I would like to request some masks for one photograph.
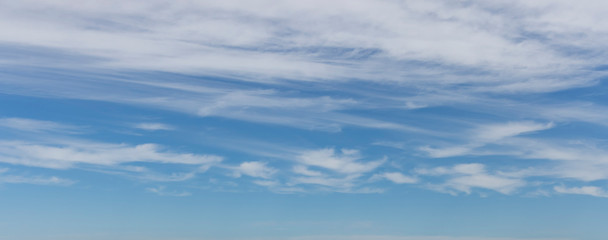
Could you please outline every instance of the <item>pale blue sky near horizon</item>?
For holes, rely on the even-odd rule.
[[[284,1],[264,0],[242,1],[42,1],[0,1],[0,239],[85,240],[109,239],[184,240],[248,240],[252,239],[343,240],[601,240],[608,234],[604,223],[608,216],[608,14],[608,1],[404,1],[390,0]]]

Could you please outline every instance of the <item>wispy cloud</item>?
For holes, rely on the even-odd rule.
[[[326,148],[317,150],[305,151],[301,153],[296,160],[301,164],[346,174],[354,174],[370,172],[378,167],[386,161],[383,159],[374,161],[360,162],[356,161],[362,158],[358,150],[350,149],[342,149],[338,151],[332,148]]]
[[[75,142],[71,141],[63,142],[57,142],[52,144],[20,141],[0,141],[0,148],[1,162],[19,165],[64,169],[74,167],[79,164],[87,164],[107,166],[117,165],[125,163],[142,162],[147,162],[173,164],[208,165],[217,164],[223,159],[219,156],[207,155],[200,155],[188,153],[175,153],[163,150],[162,146],[154,144],[142,144],[133,146],[125,144],[115,144],[92,142]]]
[[[0,176],[0,183],[23,184],[49,185],[53,185],[66,186],[74,184],[75,182],[71,180],[57,177],[53,176],[54,177],[36,177],[22,176],[8,175],[6,176]]]
[[[427,152],[432,157],[440,158],[466,155],[472,153],[475,149],[483,147],[491,143],[496,144],[500,144],[499,141],[524,134],[545,130],[553,127],[554,123],[547,123],[545,124],[533,122],[509,122],[502,124],[491,124],[478,126],[473,130],[465,134],[470,137],[465,137],[466,144],[441,148],[435,148],[427,146],[421,147],[420,150]]]
[[[525,181],[521,179],[505,176],[495,173],[489,173],[486,169],[486,165],[475,163],[469,164],[459,164],[449,167],[439,167],[428,169],[421,168],[416,170],[417,173],[421,175],[446,177],[445,182],[440,184],[431,184],[429,188],[454,194],[458,192],[463,192],[467,194],[471,193],[473,188],[489,189],[504,194],[509,194],[526,185]]]
[[[384,179],[385,179],[397,184],[413,183],[417,183],[419,181],[416,177],[407,176],[399,172],[384,172],[386,173],[376,174],[372,176],[371,180]]]
[[[13,174],[6,174],[10,170],[7,168],[2,168],[0,171],[0,184],[24,184],[45,185],[68,186],[74,184],[75,181],[68,179],[58,177],[54,176],[49,177],[39,176],[32,176],[20,174],[21,175]]]
[[[184,191],[180,192],[176,191],[167,191],[166,186],[157,186],[159,187],[154,187],[146,188],[146,191],[156,194],[160,196],[182,197],[185,197],[193,195],[189,192]]]
[[[389,1],[371,3],[367,1],[336,2],[324,5],[324,11],[318,11],[316,0],[304,3],[294,1],[276,2],[271,9],[258,0],[243,4],[237,1],[179,2],[158,14],[150,15],[148,9],[158,9],[160,1],[138,3],[127,9],[108,8],[106,4],[74,4],[70,2],[33,4],[26,1],[9,5],[5,8],[2,22],[12,22],[0,26],[11,34],[2,35],[3,41],[53,49],[68,50],[98,59],[97,67],[197,73],[205,72],[220,75],[245,76],[260,76],[247,79],[261,81],[280,78],[296,80],[339,79],[385,79],[400,81],[418,76],[427,81],[440,76],[439,81],[480,81],[470,74],[458,80],[441,78],[447,72],[463,75],[459,68],[474,69],[476,74],[486,71],[492,72],[483,76],[495,78],[505,72],[511,76],[492,83],[491,90],[524,91],[558,85],[554,89],[586,84],[585,80],[568,81],[551,78],[557,70],[561,75],[580,74],[589,60],[573,54],[566,54],[557,47],[578,47],[593,50],[601,49],[606,46],[593,39],[603,39],[603,31],[596,27],[593,36],[566,42],[590,29],[579,20],[571,24],[558,17],[566,9],[572,9],[574,15],[582,13],[594,22],[602,22],[606,18],[587,4],[573,5],[564,2],[556,3],[550,8],[522,2],[511,5],[496,3],[463,4],[446,1],[401,4]],[[44,10],[55,9],[77,21],[68,21],[53,14],[35,14]],[[400,68],[404,63],[417,61],[432,62],[436,66],[414,65],[417,67]],[[530,31],[547,37],[541,39],[530,36]],[[377,71],[378,66],[391,71]],[[188,9],[186,16],[182,17],[184,9]],[[491,10],[497,8],[504,9],[499,12]]]
[[[572,187],[559,186],[555,186],[554,189],[557,193],[566,194],[571,194],[588,195],[596,197],[604,197],[604,198],[608,197],[608,192],[605,190],[601,188],[594,186]]]
[[[370,189],[362,187],[363,182],[360,178],[373,171],[386,162],[386,159],[372,160],[364,160],[362,156],[358,150],[350,149],[343,149],[337,150],[333,148],[299,151],[295,157],[295,164],[292,170],[295,175],[288,180],[287,185],[307,185],[318,186],[325,190],[349,193],[372,193],[383,192],[379,189]]]
[[[127,177],[131,177],[141,181],[152,182],[175,182],[186,181],[192,179],[196,177],[197,171],[188,172],[184,172],[167,174],[156,173],[151,171],[145,171],[139,174],[128,173]]]
[[[3,127],[22,131],[35,132],[52,132],[73,133],[77,133],[82,130],[82,127],[72,126],[74,125],[63,124],[51,121],[47,121],[39,120],[24,118],[0,118],[0,127]]]
[[[552,123],[547,123],[545,124],[533,122],[509,122],[505,124],[498,124],[486,125],[482,126],[475,130],[476,134],[475,135],[474,140],[481,142],[494,142],[506,138],[539,131],[545,130],[553,127],[555,125]]]
[[[252,177],[263,178],[267,179],[274,175],[278,170],[268,166],[268,163],[262,162],[257,162],[254,161],[250,162],[244,162],[239,165],[235,167],[230,167],[233,169],[233,173],[235,177],[240,177],[243,175],[251,176]]]
[[[61,69],[77,66],[78,71],[69,74],[83,74],[88,80],[82,81],[47,79],[43,81],[33,76],[14,74],[2,82],[13,88],[0,88],[13,94],[52,96],[100,100],[162,108],[204,116],[219,116],[247,121],[278,124],[307,129],[338,131],[345,125],[372,128],[425,132],[419,128],[396,122],[346,114],[338,111],[364,106],[380,108],[385,104],[361,101],[372,95],[405,109],[415,109],[458,102],[485,101],[497,94],[548,92],[596,84],[603,72],[591,70],[605,62],[599,54],[582,54],[602,51],[607,47],[594,39],[603,39],[606,33],[579,20],[573,26],[558,17],[567,9],[600,23],[605,17],[588,4],[553,3],[546,6],[521,2],[512,4],[474,2],[466,4],[438,0],[425,3],[400,3],[388,1],[324,4],[324,11],[318,11],[316,1],[304,3],[289,1],[274,4],[269,10],[264,2],[254,1],[248,4],[232,1],[221,3],[207,1],[175,3],[160,14],[151,14],[143,9],[157,9],[162,1],[141,2],[128,9],[114,9],[98,3],[82,4],[51,2],[33,4],[29,1],[11,4],[4,9],[2,29],[14,33],[1,35],[5,47],[27,57],[2,59],[6,66],[41,66]],[[154,71],[225,77],[237,82],[254,81],[261,85],[235,84],[214,84],[201,80],[186,83],[160,77],[142,80],[126,74],[122,70],[147,72]],[[368,82],[387,84],[379,92],[362,91],[351,83]],[[46,50],[68,59],[78,58],[70,64],[62,64],[55,58],[44,58]],[[328,90],[327,94],[297,94],[303,88]],[[41,54],[19,53],[15,45],[38,49]],[[345,96],[331,91],[344,93],[367,92],[361,96]],[[95,73],[112,69],[117,76]],[[58,16],[68,16],[79,21],[68,21]],[[36,86],[39,91],[19,91]],[[577,54],[562,49],[580,49]],[[589,28],[593,28],[594,38],[589,36]],[[404,96],[402,92],[412,92],[411,96]],[[55,14],[35,14],[42,11]],[[85,57],[90,61],[77,61]]]
[[[148,122],[146,123],[140,123],[135,125],[134,127],[140,129],[149,131],[166,130],[173,130],[176,128],[173,126],[168,124],[160,123],[152,123]]]
[[[298,147],[274,139],[265,145],[241,135],[229,136],[218,134],[205,144],[247,154],[254,158],[219,165],[223,157],[185,151],[172,145],[136,140],[132,142],[64,138],[55,135],[80,133],[81,128],[65,123],[23,118],[0,118],[0,128],[45,135],[45,139],[4,139],[0,141],[0,162],[23,166],[64,169],[92,166],[108,171],[136,173],[138,178],[166,182],[191,180],[214,165],[261,186],[304,188],[316,186],[335,191],[379,190],[381,185],[407,183],[427,185],[430,178],[437,177],[442,190],[470,193],[477,189],[488,189],[511,195],[524,186],[528,177],[590,181],[608,179],[605,144],[586,133],[571,139],[560,131],[571,123],[591,123],[603,131],[607,121],[604,104],[592,97],[578,99],[577,93],[552,92],[592,86],[602,87],[600,79],[606,75],[605,66],[608,34],[603,3],[542,1],[535,3],[516,1],[512,3],[471,1],[467,3],[437,0],[423,2],[367,1],[334,1],[319,9],[320,1],[218,1],[174,2],[168,9],[163,1],[146,1],[119,8],[93,1],[40,2],[25,0],[6,4],[0,11],[0,49],[7,54],[0,57],[0,93],[58,99],[103,101],[119,105],[188,114],[209,122],[222,118],[262,125],[267,128],[289,127],[291,131],[323,131],[325,142]],[[411,165],[397,171],[384,163],[395,158],[413,158],[412,164],[419,158],[454,158],[456,165],[427,167]],[[481,157],[537,160],[542,163],[532,166],[527,163],[467,165],[468,157]],[[130,127],[147,131],[188,130],[173,122],[135,122]],[[396,147],[400,153],[374,152],[373,157],[363,156],[369,137],[375,139],[391,138],[374,144]],[[360,129],[359,140],[343,149],[335,148],[339,133],[353,134]],[[148,166],[157,164],[185,165],[186,169],[171,171]],[[234,144],[238,137],[254,143]],[[476,168],[477,172],[465,172],[467,167]]]

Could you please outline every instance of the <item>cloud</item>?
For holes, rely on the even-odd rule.
[[[52,144],[21,141],[0,141],[0,162],[19,165],[49,168],[62,169],[72,168],[84,164],[107,166],[114,166],[126,163],[145,162],[154,163],[175,164],[199,165],[203,166],[216,164],[223,160],[221,157],[212,155],[202,155],[187,153],[174,153],[163,149],[160,145],[152,144],[141,144],[137,145],[119,144],[115,144],[81,141],[77,142],[73,141],[62,142],[58,141]]]
[[[510,194],[526,184],[523,178],[534,177],[588,181],[608,179],[608,153],[597,138],[607,125],[606,109],[596,95],[603,95],[601,81],[607,74],[605,68],[608,37],[605,3],[554,1],[474,1],[460,2],[437,0],[419,2],[340,0],[329,3],[321,1],[177,1],[170,4],[161,0],[142,1],[115,9],[110,2],[85,1],[23,1],[8,2],[0,11],[0,71],[0,93],[57,99],[80,99],[183,113],[209,120],[218,117],[264,125],[269,128],[279,126],[338,133],[365,128],[370,134],[361,135],[361,142],[370,136],[390,136],[395,140],[376,143],[398,148],[408,155],[410,149],[418,149],[431,158],[466,156],[535,160],[510,164],[506,172],[488,171],[489,166],[459,164],[422,170],[421,185],[428,178],[439,178],[441,190],[469,193],[478,188]],[[0,162],[26,166],[65,169],[89,166],[106,171],[132,172],[149,181],[178,181],[190,179],[222,161],[220,156],[173,151],[166,146],[148,143],[106,143],[79,139],[67,141],[41,141],[9,139],[0,141]],[[276,174],[279,170],[255,159],[232,166],[222,166],[238,175],[252,176],[258,184],[279,188],[288,183],[303,188],[313,185],[336,191],[363,191],[365,179],[384,179],[396,183],[412,182],[414,177],[382,167],[388,158],[368,159],[355,150],[330,148],[306,150],[284,150],[276,146],[260,148],[251,144],[248,151],[290,161],[285,168],[291,175]],[[31,133],[80,133],[80,128],[63,123],[21,118],[0,118],[0,127]],[[132,126],[147,131],[177,129],[168,123],[144,122]],[[156,164],[179,164],[190,169],[175,172],[148,166]],[[572,131],[566,136],[562,130],[579,128],[582,122],[595,124],[599,131]],[[219,135],[212,144],[229,145],[235,140]],[[329,137],[321,146],[332,146],[336,138]],[[567,94],[544,93],[580,88]],[[549,134],[535,134],[554,128]],[[498,163],[490,169],[501,169]],[[234,143],[232,150],[242,146]]]
[[[185,197],[193,195],[189,192],[184,191],[180,192],[174,191],[166,191],[166,186],[157,186],[159,187],[154,187],[146,188],[146,191],[156,194],[160,196],[182,197]]]
[[[498,124],[486,125],[479,127],[476,131],[475,140],[483,142],[494,142],[506,138],[520,135],[544,130],[552,128],[555,125],[552,123],[547,123],[545,124],[527,121],[522,122],[510,122],[503,124]]]
[[[245,175],[258,178],[263,178],[267,179],[274,175],[278,170],[266,165],[269,163],[252,161],[250,162],[243,162],[238,166],[233,168],[235,177],[240,177],[241,175]]]
[[[276,91],[264,90],[266,91],[236,91],[228,93],[217,98],[210,104],[199,109],[199,115],[204,116],[216,114],[218,112],[234,109],[253,108],[268,108],[286,110],[293,108],[312,110],[322,112],[326,112],[338,109],[341,109],[348,105],[356,104],[356,101],[349,99],[334,99],[330,97],[310,98],[294,98],[278,97]]]
[[[513,149],[509,154],[518,158],[527,159],[537,159],[550,161],[547,165],[532,167],[527,170],[522,172],[522,175],[529,176],[538,176],[573,179],[587,182],[605,179],[608,179],[608,175],[606,172],[608,169],[608,151],[605,150],[605,143],[602,141],[596,141],[590,140],[586,141],[576,140],[551,140],[529,139],[518,138],[510,141],[506,144],[511,145]]]
[[[470,146],[459,146],[451,147],[439,148],[435,148],[427,146],[424,146],[419,148],[419,150],[426,152],[430,157],[437,158],[460,156],[468,154],[472,151],[474,147]]]
[[[410,101],[406,101],[405,104],[405,108],[410,110],[424,108],[428,107],[428,105],[424,104],[418,104],[414,102]]]
[[[437,158],[451,157],[472,154],[475,150],[483,147],[489,144],[505,144],[500,141],[524,134],[545,130],[554,127],[554,124],[550,122],[545,124],[528,121],[522,121],[520,122],[510,122],[499,124],[489,124],[477,126],[475,129],[469,131],[468,143],[461,145],[453,146],[442,148],[435,148],[428,146],[424,146],[419,149],[427,153],[432,157]]]
[[[316,190],[350,193],[378,193],[383,191],[382,189],[363,187],[364,182],[360,178],[370,173],[386,162],[386,158],[372,161],[365,161],[358,150],[350,149],[341,149],[338,151],[333,148],[325,148],[323,149],[297,151],[294,160],[296,165],[291,169],[295,174],[288,179],[287,186],[301,185],[311,187]]]
[[[527,184],[524,180],[517,178],[505,176],[498,174],[492,174],[487,171],[485,165],[476,163],[472,163],[470,164],[459,164],[449,167],[437,167],[428,169],[422,168],[416,170],[416,173],[421,175],[441,177],[445,177],[445,182],[437,185],[430,185],[430,188],[440,191],[455,194],[458,192],[463,192],[467,194],[470,194],[474,188],[489,189],[504,194],[510,194]]]
[[[0,168],[0,184],[24,184],[45,185],[68,186],[74,184],[75,181],[54,176],[49,177],[37,176],[27,176],[23,175],[5,174],[10,170],[7,168]]]
[[[32,119],[22,118],[0,118],[0,127],[3,127],[22,131],[35,132],[51,132],[74,133],[78,133],[81,129],[80,127],[49,121],[45,121]]]
[[[569,122],[573,121],[578,122],[586,122],[604,126],[608,125],[608,117],[602,112],[608,111],[608,107],[599,102],[597,103],[577,100],[575,101],[571,101],[545,106],[529,107],[528,111],[537,113],[546,118],[553,119],[557,121]]]
[[[377,174],[373,175],[371,179],[373,180],[382,178],[390,181],[397,184],[413,183],[417,183],[419,181],[417,178],[403,175],[402,173],[396,172],[385,172],[387,173]]]
[[[334,98],[326,96],[316,97],[309,97],[287,96],[274,90],[255,90],[253,91],[231,91],[206,100],[204,104],[197,103],[196,114],[202,117],[217,116],[253,122],[268,123],[307,129],[334,132],[339,132],[343,126],[348,126],[418,132],[423,130],[407,125],[378,120],[371,118],[340,113],[336,111],[351,108],[358,103],[352,99],[344,98]],[[176,103],[170,102],[171,106]]]
[[[219,75],[260,76],[252,79],[263,81],[272,78],[312,81],[319,79],[368,79],[376,73],[378,78],[397,81],[417,69],[411,67],[400,70],[401,64],[410,61],[432,62],[446,68],[421,65],[418,75],[442,76],[452,66],[509,74],[519,78],[505,78],[507,87],[534,76],[546,85],[556,80],[542,77],[557,71],[568,74],[579,70],[584,63],[580,56],[563,54],[556,46],[575,46],[593,50],[606,47],[591,38],[579,38],[571,42],[559,38],[571,39],[578,34],[588,32],[590,26],[582,24],[570,25],[555,17],[563,9],[575,9],[573,14],[589,15],[584,9],[562,2],[551,8],[545,8],[521,2],[511,5],[478,2],[463,4],[446,1],[431,1],[427,3],[412,3],[353,1],[325,4],[322,12],[317,9],[318,1],[303,2],[291,1],[273,3],[270,9],[264,1],[252,1],[246,4],[236,1],[178,2],[156,14],[150,14],[151,9],[161,9],[162,1],[150,1],[133,4],[131,9],[118,9],[92,2],[77,4],[70,2],[47,2],[37,5],[27,1],[11,4],[4,9],[2,21],[14,23],[0,25],[5,31],[15,33],[1,35],[3,42],[29,45],[39,47],[71,51],[99,59],[98,67],[196,73],[205,72]],[[542,41],[524,33],[532,32],[546,36]],[[511,89],[528,91],[530,85],[522,84]],[[591,14],[596,23],[606,19],[600,14]],[[595,39],[603,39],[601,28],[595,28]],[[58,16],[68,16],[79,21],[70,21]],[[378,66],[391,71],[376,71]],[[573,82],[563,88],[581,83]],[[500,74],[486,74],[492,78]],[[53,14],[36,14],[42,11]],[[504,10],[497,13],[496,7]],[[493,85],[502,85],[499,80]]]
[[[267,187],[273,187],[279,185],[280,183],[276,181],[262,180],[256,180],[252,182],[254,183],[254,184]]]
[[[175,128],[176,127],[167,124],[161,123],[138,123],[140,124],[136,124],[135,127],[136,128],[149,131],[166,130],[174,130]]]
[[[53,185],[66,186],[74,184],[75,182],[71,180],[57,177],[54,176],[50,177],[34,177],[22,176],[8,175],[6,176],[0,176],[0,183],[23,184],[47,185]]]
[[[141,181],[164,182],[177,182],[184,181],[192,179],[196,176],[197,172],[186,172],[166,174],[162,174],[156,173],[149,171],[145,171],[140,174],[136,175],[134,175],[131,173],[128,174],[129,177],[133,177]]]
[[[568,194],[573,194],[588,195],[596,197],[602,197],[607,198],[608,194],[605,190],[595,186],[572,187],[559,186],[555,186],[554,189],[557,193]]]
[[[509,176],[515,178],[542,177],[558,181],[562,179],[576,180],[586,182],[608,179],[608,151],[604,150],[606,144],[602,141],[587,139],[576,139],[534,138],[514,136],[504,137],[506,135],[514,135],[500,132],[484,139],[500,139],[490,145],[486,144],[471,144],[442,148],[423,148],[431,157],[474,156],[507,156],[513,159],[526,159],[541,160],[540,164],[529,165],[519,164],[510,166],[507,171],[502,171],[501,176]],[[426,169],[424,174],[433,175],[449,174],[450,168],[437,168],[432,171]],[[525,129],[543,129],[542,124],[537,127]]]
[[[208,78],[196,81],[180,75],[158,76],[146,81],[136,79],[142,77],[137,74],[128,75],[123,78],[109,77],[102,74],[86,74],[82,77],[90,80],[79,82],[66,82],[65,78],[71,78],[62,71],[47,73],[53,76],[43,82],[36,79],[31,79],[25,74],[12,75],[7,79],[17,79],[13,82],[0,82],[0,86],[8,84],[7,88],[0,88],[0,92],[4,89],[12,89],[18,86],[26,89],[31,88],[54,89],[54,91],[45,92],[36,91],[12,92],[9,94],[21,94],[29,96],[80,99],[110,102],[171,111],[189,114],[201,117],[221,117],[257,123],[263,123],[293,127],[302,129],[335,132],[341,131],[343,127],[358,127],[416,132],[425,132],[421,129],[401,123],[380,120],[361,115],[349,114],[339,111],[351,108],[356,108],[363,105],[348,97],[333,97],[321,94],[304,95],[297,91],[290,91],[284,88],[280,91],[273,85],[264,85],[262,89],[256,88],[252,89],[246,84],[241,84],[226,86]],[[139,127],[147,128],[156,127],[143,125]],[[138,80],[129,80],[131,77]]]
[[[324,149],[303,151],[296,159],[297,162],[303,165],[315,167],[345,174],[354,174],[370,172],[383,164],[387,160],[383,159],[374,161],[361,162],[357,161],[361,158],[359,151],[351,149],[341,149],[339,152],[332,148],[326,148]]]
[[[361,175],[348,175],[346,176],[317,176],[319,177],[311,176],[298,176],[291,178],[289,185],[308,184],[318,185],[326,187],[330,187],[332,191],[343,191],[351,189],[357,186],[356,181]]]
[[[593,71],[587,70],[605,61],[602,55],[582,54],[586,52],[600,52],[608,47],[600,40],[606,38],[606,31],[595,25],[607,19],[592,4],[559,2],[550,4],[532,4],[521,1],[511,4],[475,1],[467,4],[439,0],[422,3],[403,3],[391,1],[372,2],[359,0],[355,1],[338,1],[326,5],[321,12],[317,7],[322,1],[282,1],[276,2],[254,1],[244,4],[239,1],[205,1],[172,3],[172,8],[163,8],[164,1],[148,1],[135,3],[129,8],[114,8],[91,1],[79,5],[73,1],[41,3],[26,0],[11,4],[2,9],[0,28],[4,30],[0,38],[5,45],[18,45],[58,52],[67,52],[89,61],[71,61],[71,65],[53,58],[45,59],[43,54],[21,53],[32,57],[2,59],[5,64],[28,66],[33,65],[121,70],[160,71],[198,75],[203,74],[267,83],[285,80],[312,82],[323,80],[340,81],[354,79],[366,81],[398,82],[428,86],[439,85],[473,84],[476,91],[509,92],[552,91],[593,84]],[[581,49],[581,54],[573,54],[562,49]],[[572,23],[556,16],[569,15]]]
[[[301,165],[296,165],[298,166],[294,166],[293,171],[294,173],[303,175],[308,176],[320,176],[324,175],[320,172],[318,171],[313,171],[308,169],[308,167]]]
[[[589,37],[591,28],[595,39],[605,38],[606,31],[580,23],[571,25],[556,17],[566,9],[598,21],[606,18],[600,14],[588,14],[593,8],[561,2],[546,8],[520,1],[511,5],[498,2],[491,3],[476,1],[466,4],[438,0],[421,3],[377,2],[360,1],[327,3],[320,12],[317,1],[302,3],[296,1],[276,2],[268,9],[268,2],[255,1],[245,4],[235,1],[215,2],[211,1],[171,3],[172,8],[162,8],[163,1],[136,2],[128,9],[116,9],[90,1],[80,5],[72,1],[35,3],[29,1],[11,4],[2,10],[2,48],[11,50],[9,57],[0,60],[4,66],[37,69],[56,76],[39,79],[37,74],[20,74],[17,70],[6,71],[0,90],[12,94],[35,95],[107,101],[189,113],[203,117],[217,116],[247,121],[334,132],[341,131],[344,126],[409,131],[425,134],[424,129],[406,125],[404,121],[365,117],[350,110],[392,107],[412,109],[492,99],[498,94],[544,92],[594,85],[603,73],[589,70],[606,62],[602,54],[581,54],[587,52],[602,52],[607,46]],[[195,81],[176,80],[181,73],[202,78]],[[379,88],[360,88],[362,82],[381,83]],[[153,75],[136,79],[140,73],[178,73]],[[579,54],[562,51],[571,48],[581,49]],[[236,84],[218,83],[218,77]],[[161,13],[143,9],[164,9]],[[449,151],[435,156],[450,156]]]

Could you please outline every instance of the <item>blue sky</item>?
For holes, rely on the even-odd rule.
[[[604,239],[608,202],[608,92],[607,77],[608,3],[601,1],[267,1],[151,1],[126,3],[122,1],[22,1],[0,1],[0,239],[63,239],[241,240],[256,239],[326,240],[580,240]]]

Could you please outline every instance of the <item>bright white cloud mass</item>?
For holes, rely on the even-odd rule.
[[[370,199],[374,197],[412,201],[438,195],[443,199],[521,199],[540,198],[550,202],[579,197],[589,202],[608,198],[608,31],[608,1],[442,1],[360,0],[308,1],[276,0],[224,1],[137,1],[93,0],[75,1],[0,1],[0,200],[6,191],[36,187],[76,191],[80,189],[103,192],[109,196],[135,193],[179,201],[220,193],[306,197],[341,196],[331,201],[350,206],[347,198],[363,198],[375,207],[390,203]],[[513,228],[522,234],[506,235],[495,229],[478,235],[454,227],[439,234],[383,230],[364,232],[366,224],[336,220],[329,224],[306,219],[269,223],[274,211],[257,214],[262,222],[251,225],[290,229],[295,225],[328,227],[311,235],[278,233],[273,237],[300,237],[304,239],[368,239],[416,239],[412,235],[439,236],[458,240],[462,236],[514,237],[559,239],[595,239],[603,234],[586,229],[586,234],[559,232],[553,235]],[[242,239],[236,235],[210,235],[211,239]],[[27,199],[27,190],[10,193]],[[354,233],[343,237],[330,229]],[[68,236],[58,235],[47,239],[73,239]],[[183,239],[200,239],[198,235],[184,235]],[[415,212],[401,212],[399,216],[414,216]],[[17,237],[0,233],[0,239]],[[0,229],[7,226],[0,217]],[[261,239],[272,237],[259,232]],[[219,202],[230,202],[231,196]]]

